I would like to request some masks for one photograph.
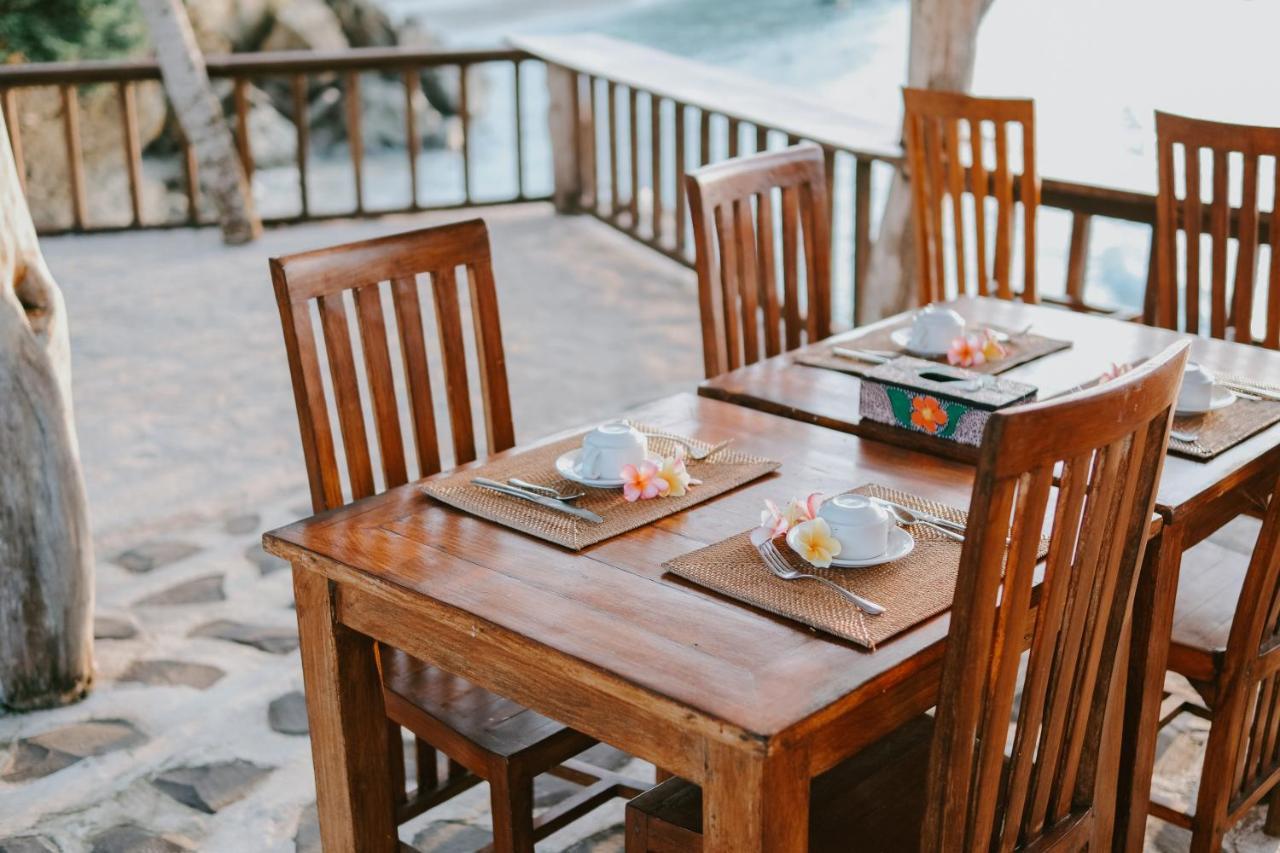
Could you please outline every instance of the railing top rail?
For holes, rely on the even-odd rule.
[[[790,87],[768,83],[728,70],[596,33],[569,35],[511,37],[508,42],[549,63],[653,93],[693,107],[706,109],[735,119],[797,135],[827,146],[842,149],[864,158],[898,162],[902,156],[896,128],[859,118],[818,99],[809,98]]]
[[[391,48],[352,48],[339,51],[293,51],[216,55],[206,56],[206,65],[212,77],[300,73],[315,73],[342,70],[374,70],[424,66],[471,64],[533,58],[526,51],[515,48],[460,50],[438,50],[395,47]],[[0,87],[81,84],[137,80],[160,79],[159,67],[154,59],[36,63],[0,65]]]
[[[862,158],[901,164],[903,157],[897,126],[876,123],[851,114],[839,106],[807,96],[794,88],[760,81],[743,74],[599,34],[511,37],[510,43],[547,62],[747,122],[777,129]],[[1042,177],[1042,204],[1095,215],[1140,222],[1154,222],[1155,193],[1131,186],[1107,186],[1078,179]]]

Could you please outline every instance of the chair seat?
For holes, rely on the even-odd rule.
[[[383,646],[380,652],[387,714],[393,721],[428,741],[474,772],[481,772],[480,765],[495,758],[506,760],[538,753],[541,767],[531,768],[535,774],[551,767],[593,745],[593,739],[510,700],[482,688],[460,677],[443,671],[403,652]]]
[[[1227,643],[1249,561],[1248,556],[1218,548],[1192,548],[1184,556],[1180,571],[1168,664],[1168,669],[1182,675],[1194,683],[1204,684],[1215,681],[1223,665]]]
[[[846,853],[851,849],[896,853],[919,849],[925,802],[926,775],[933,730],[933,717],[920,716],[814,780],[811,786],[810,819],[810,850]],[[645,839],[644,849],[656,851],[700,851],[702,847],[701,791],[698,785],[673,777],[627,803],[627,836]]]

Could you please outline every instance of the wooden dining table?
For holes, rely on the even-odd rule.
[[[1263,506],[1280,461],[1280,423],[1259,432],[1206,462],[1169,454],[1159,484],[1156,506],[1164,525],[1149,551],[1134,610],[1134,635],[1151,637],[1146,646],[1132,649],[1123,728],[1115,850],[1141,850],[1156,746],[1157,726],[1178,575],[1183,553],[1238,515]],[[972,324],[1016,332],[1030,327],[1035,334],[1072,341],[1072,346],[1012,368],[1000,376],[1036,385],[1041,400],[1092,382],[1114,365],[1132,364],[1157,353],[1178,340],[1192,340],[1191,358],[1217,373],[1280,385],[1280,352],[1060,308],[980,297],[967,297],[945,303]],[[858,378],[843,372],[797,364],[796,359],[826,353],[832,345],[846,344],[869,332],[897,327],[909,321],[905,313],[841,334],[793,352],[762,360],[706,381],[699,387],[699,395],[961,461],[976,459],[976,450],[860,418]]]
[[[420,481],[272,531],[263,538],[268,550],[292,562],[317,785],[318,813],[326,850],[393,851],[397,844],[375,643],[387,643],[703,786],[707,851],[801,851],[806,845],[809,780],[935,705],[950,615],[942,613],[879,645],[874,652],[730,599],[664,572],[662,562],[754,527],[765,498],[781,501],[818,490],[829,494],[873,481],[965,509],[974,469],[962,463],[684,393],[627,412],[648,425],[707,440],[731,439],[740,451],[782,461],[779,472],[576,553],[445,506],[423,495]]]

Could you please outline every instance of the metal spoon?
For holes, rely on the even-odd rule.
[[[895,504],[872,498],[873,502],[887,510],[898,523],[910,526],[918,524],[927,526],[942,534],[947,538],[959,542],[964,542],[964,536],[937,523],[923,519],[906,509]]]

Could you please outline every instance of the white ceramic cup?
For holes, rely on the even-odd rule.
[[[892,524],[891,518],[885,509],[864,496],[849,494],[835,496],[823,503],[817,514],[826,521],[834,536],[840,543],[841,549],[837,559],[844,560],[863,560],[875,558],[885,553],[888,547],[888,537]]]
[[[919,352],[944,352],[948,350],[953,340],[964,333],[966,325],[964,318],[955,311],[936,304],[931,304],[916,313],[913,322],[908,340],[909,349]]]
[[[1188,363],[1185,369],[1176,407],[1179,411],[1207,411],[1212,405],[1215,377],[1213,373],[1198,363]]]
[[[612,422],[601,425],[584,436],[582,450],[574,465],[574,473],[586,479],[613,479],[618,478],[623,467],[629,464],[638,465],[646,460],[647,448],[647,437],[624,422]]]

